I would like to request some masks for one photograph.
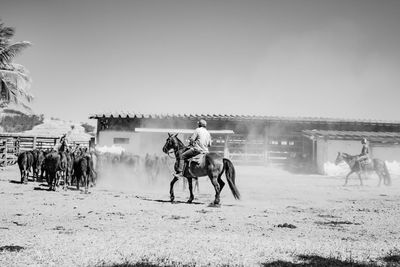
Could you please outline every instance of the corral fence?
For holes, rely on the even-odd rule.
[[[15,164],[17,160],[19,153],[35,149],[52,149],[57,143],[60,138],[59,136],[51,136],[29,135],[18,133],[0,133],[0,167],[6,167]],[[72,145],[76,145],[78,144],[82,147],[89,147],[89,141],[70,141],[69,143]]]

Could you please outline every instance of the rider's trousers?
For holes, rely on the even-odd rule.
[[[199,154],[200,154],[200,152],[195,150],[196,149],[190,148],[189,149],[185,151],[180,155],[179,156],[179,160],[178,158],[177,163],[175,167],[175,171],[178,173],[182,173],[183,172],[184,164],[185,161]]]

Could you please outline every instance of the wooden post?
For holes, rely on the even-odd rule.
[[[35,135],[33,138],[33,149],[36,149],[37,147],[37,143],[36,145],[37,141],[37,137]]]
[[[6,154],[4,150],[5,148],[5,144],[4,144],[5,142],[2,138],[0,141],[0,165],[1,167],[5,167],[6,163],[5,165],[7,159],[6,158]]]
[[[7,152],[8,148],[7,143],[7,139],[5,139],[4,146],[4,167],[7,167],[8,163],[8,150]]]
[[[317,141],[315,137],[313,136],[311,137],[312,143],[312,162],[313,170],[314,172],[317,168],[317,164],[318,165],[317,163],[316,146],[316,141]]]
[[[230,155],[229,157],[229,148],[228,144],[229,140],[229,135],[226,135],[225,139],[224,148],[224,157],[229,159]]]
[[[270,133],[269,128],[269,124],[267,123],[264,128],[264,165],[267,166],[270,164],[269,155],[269,135]]]

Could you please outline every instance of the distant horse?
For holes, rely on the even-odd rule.
[[[62,170],[61,163],[61,154],[55,151],[52,151],[45,156],[44,164],[46,175],[46,176],[50,191],[55,191],[55,189],[58,183],[58,177],[57,173]]]
[[[20,170],[21,178],[21,183],[27,184],[28,180],[29,173],[34,164],[34,156],[32,152],[30,151],[26,151],[19,154],[18,159],[18,165]]]
[[[87,155],[80,157],[74,162],[73,167],[74,171],[74,175],[76,178],[76,184],[78,191],[80,188],[80,184],[82,179],[85,189],[85,194],[86,192],[87,194],[89,185],[92,167],[90,157]]]
[[[61,152],[61,151],[57,153],[60,155],[60,162],[59,169],[57,175],[59,176],[57,180],[57,187],[59,184],[59,178],[61,178],[63,182],[63,188],[65,189],[67,188],[68,170],[68,153],[66,152]]]
[[[42,170],[42,166],[45,156],[43,151],[39,149],[35,149],[31,152],[33,155],[33,176],[34,180],[38,180],[41,175]]]
[[[225,184],[221,178],[222,174],[225,173],[228,184],[235,199],[240,199],[240,194],[235,184],[235,169],[231,161],[215,153],[206,153],[199,165],[192,161],[190,164],[186,164],[186,168],[184,168],[183,175],[188,179],[190,196],[188,203],[192,202],[194,198],[193,194],[192,181],[194,177],[208,176],[210,179],[216,193],[214,203],[217,206],[220,202],[220,193]],[[165,144],[162,149],[164,153],[168,154],[170,150],[174,151],[176,160],[177,159],[178,161],[182,152],[188,149],[179,138],[175,135],[168,134],[168,137]],[[170,196],[171,202],[174,201],[174,197],[173,186],[178,179],[174,177],[170,184]]]
[[[85,150],[80,150],[75,153],[74,152],[73,161],[73,176],[76,180],[76,186],[79,191],[81,183],[82,182],[83,182],[85,189],[85,193],[88,193],[88,190],[91,179],[94,185],[95,181],[95,177],[97,176],[94,170],[94,164],[92,155]]]
[[[157,178],[160,173],[162,165],[161,159],[156,155],[152,155],[146,154],[144,161],[144,169],[146,174],[148,178],[151,182],[155,182]]]
[[[135,172],[137,172],[139,168],[140,162],[140,156],[129,153],[122,152],[119,159],[119,162],[130,168]]]
[[[350,168],[350,172],[346,176],[345,185],[347,185],[348,180],[349,176],[353,173],[357,173],[360,180],[360,185],[363,185],[361,174],[361,172],[370,172],[375,171],[379,178],[379,182],[378,186],[380,186],[383,179],[384,185],[391,185],[391,177],[385,162],[382,160],[374,158],[372,161],[365,164],[360,163],[357,156],[350,155],[345,153],[338,152],[337,159],[336,157],[335,164],[337,165],[343,161],[347,163]]]

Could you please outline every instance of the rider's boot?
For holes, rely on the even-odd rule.
[[[178,165],[176,173],[175,172],[174,177],[178,179],[182,178],[186,178],[183,175],[183,170],[184,170],[186,166],[184,165],[186,165],[184,160],[180,159],[178,163]]]

